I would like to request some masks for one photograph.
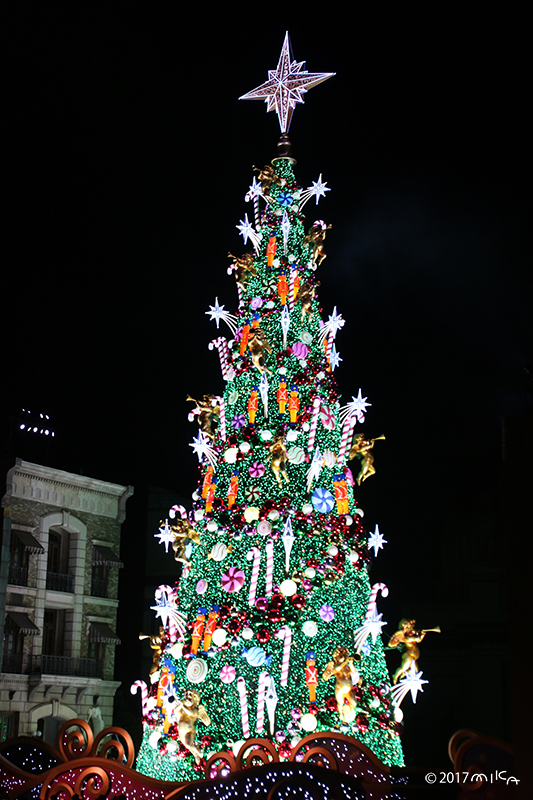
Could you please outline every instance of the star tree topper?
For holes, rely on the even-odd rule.
[[[275,109],[278,117],[282,134],[287,134],[292,116],[296,103],[304,103],[303,95],[307,90],[330,78],[336,73],[309,73],[304,69],[305,62],[297,62],[291,60],[289,35],[287,31],[276,70],[268,70],[268,80],[255,89],[240,97],[239,99],[263,99],[268,104],[267,112]]]

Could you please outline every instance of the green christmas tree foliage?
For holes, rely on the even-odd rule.
[[[222,397],[204,396],[189,416],[200,424],[194,447],[201,460],[198,486],[193,495],[193,510],[173,525],[173,552],[183,569],[176,587],[160,587],[156,609],[164,624],[161,640],[152,645],[160,655],[143,700],[144,736],[136,767],[149,776],[178,781],[198,778],[210,753],[234,750],[248,738],[269,738],[284,759],[304,735],[335,730],[360,740],[388,765],[402,765],[403,759],[378,623],[371,636],[364,626],[374,595],[369,584],[367,538],[347,461],[355,425],[365,406],[340,405],[334,374],[338,359],[332,340],[343,321],[336,313],[323,321],[316,296],[318,267],[324,256],[325,223],[319,221],[306,230],[301,206],[306,195],[295,182],[291,158],[275,160],[274,175],[262,175],[266,206],[255,231],[260,234],[255,251],[230,266],[239,287],[238,315],[225,317],[235,336],[229,343],[223,336],[210,345],[218,348],[226,386]],[[344,662],[345,694],[342,698],[342,681],[331,673]]]

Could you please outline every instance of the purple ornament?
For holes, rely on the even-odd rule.
[[[232,422],[232,426],[236,429],[239,429],[245,426],[246,422],[246,420],[244,414],[238,414],[233,418]]]
[[[263,302],[262,298],[258,297],[254,297],[251,301],[250,306],[252,310],[256,310],[260,308],[263,304]]]
[[[327,604],[323,604],[319,610],[319,614],[322,620],[326,622],[329,622],[333,620],[335,616],[335,612],[331,606]]]

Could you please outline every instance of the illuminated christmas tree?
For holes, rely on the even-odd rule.
[[[136,769],[160,779],[179,781],[199,778],[211,753],[236,750],[251,738],[267,739],[284,759],[306,734],[336,731],[361,741],[388,765],[403,765],[399,703],[409,689],[414,697],[424,681],[412,670],[391,690],[380,633],[385,623],[375,607],[378,593],[388,594],[384,584],[369,585],[368,563],[385,541],[377,528],[369,537],[354,489],[374,473],[372,451],[375,441],[360,433],[368,403],[361,391],[349,402],[341,404],[334,375],[340,361],[334,339],[345,322],[336,310],[323,319],[317,300],[317,268],[324,269],[326,225],[321,219],[306,225],[303,208],[330,191],[321,178],[305,191],[296,183],[287,132],[295,102],[302,102],[302,92],[331,76],[305,72],[305,64],[291,61],[287,36],[277,69],[269,73],[269,80],[244,98],[263,98],[278,114],[282,132],[277,159],[257,173],[246,198],[254,204],[254,224],[246,216],[239,226],[250,252],[231,259],[228,271],[236,282],[238,305],[234,315],[216,301],[208,313],[217,324],[227,324],[232,335],[215,339],[208,347],[218,350],[225,386],[224,394],[193,401],[189,417],[199,428],[192,445],[200,460],[200,475],[191,513],[176,505],[157,535],[182,568],[177,585],[159,587],[154,608],[161,622],[160,636],[151,638],[155,656],[149,689],[141,680],[131,689],[143,692],[144,735]],[[357,458],[354,481],[348,462]]]

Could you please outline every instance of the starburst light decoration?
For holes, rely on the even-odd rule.
[[[168,553],[168,547],[174,540],[174,535],[167,519],[165,520],[165,524],[160,527],[158,533],[154,534],[154,538],[159,538],[159,544],[165,544],[165,552]]]
[[[367,639],[371,634],[373,643],[375,644],[377,636],[381,634],[383,628],[387,623],[382,620],[382,613],[377,613],[377,609],[374,607],[371,613],[362,625],[354,631],[354,641],[356,652],[360,653],[363,649]]]
[[[383,544],[388,543],[384,538],[383,534],[380,533],[379,528],[377,523],[374,532],[370,534],[368,540],[367,545],[369,549],[374,549],[374,556],[377,557],[378,550],[383,549]]]
[[[297,103],[304,103],[303,94],[308,90],[331,77],[336,73],[309,73],[304,69],[306,61],[300,62],[292,61],[290,51],[290,40],[287,31],[276,70],[268,70],[268,80],[255,89],[240,97],[239,99],[262,99],[268,104],[267,112],[275,110],[277,114],[282,134],[286,134],[289,128],[293,112]]]
[[[218,330],[219,326],[220,320],[224,321],[228,326],[234,335],[235,335],[237,328],[237,317],[226,310],[224,305],[219,305],[218,297],[216,297],[214,306],[210,306],[210,310],[203,313],[210,316],[210,320],[215,320]]]
[[[242,236],[244,240],[245,245],[250,238],[256,252],[259,245],[261,238],[260,234],[258,234],[248,219],[247,212],[244,218],[244,220],[240,220],[240,223],[236,226]]]
[[[322,173],[321,173],[317,182],[312,181],[312,186],[301,192],[299,210],[300,212],[310,198],[314,196],[317,204],[321,196],[325,197],[325,192],[332,190],[327,186],[327,182],[322,182]]]
[[[167,593],[162,592],[160,597],[157,598],[155,606],[150,607],[156,614],[156,618],[160,618],[163,627],[168,628],[171,619],[179,632],[182,639],[186,629],[186,616],[178,610],[175,604],[175,598]]]
[[[338,313],[335,305],[332,314],[328,317],[328,321],[322,325],[321,329],[318,335],[319,341],[323,342],[326,337],[332,333],[334,339],[337,333],[344,325],[345,321],[341,314]]]
[[[428,684],[428,680],[422,679],[422,672],[417,672],[413,664],[405,677],[401,680],[392,688],[390,693],[396,706],[399,706],[408,692],[411,692],[413,703],[416,703],[417,692],[423,692],[422,684]]]
[[[199,430],[198,436],[193,438],[193,442],[188,445],[193,448],[193,452],[198,456],[198,460],[201,462],[204,458],[208,460],[210,464],[214,467],[216,466],[217,453],[209,443],[209,439]]]
[[[350,416],[357,416],[360,422],[364,421],[364,413],[367,407],[371,407],[372,404],[367,402],[367,397],[362,397],[361,389],[360,388],[357,397],[352,397],[352,401],[341,408],[340,415],[341,420],[343,421]]]

